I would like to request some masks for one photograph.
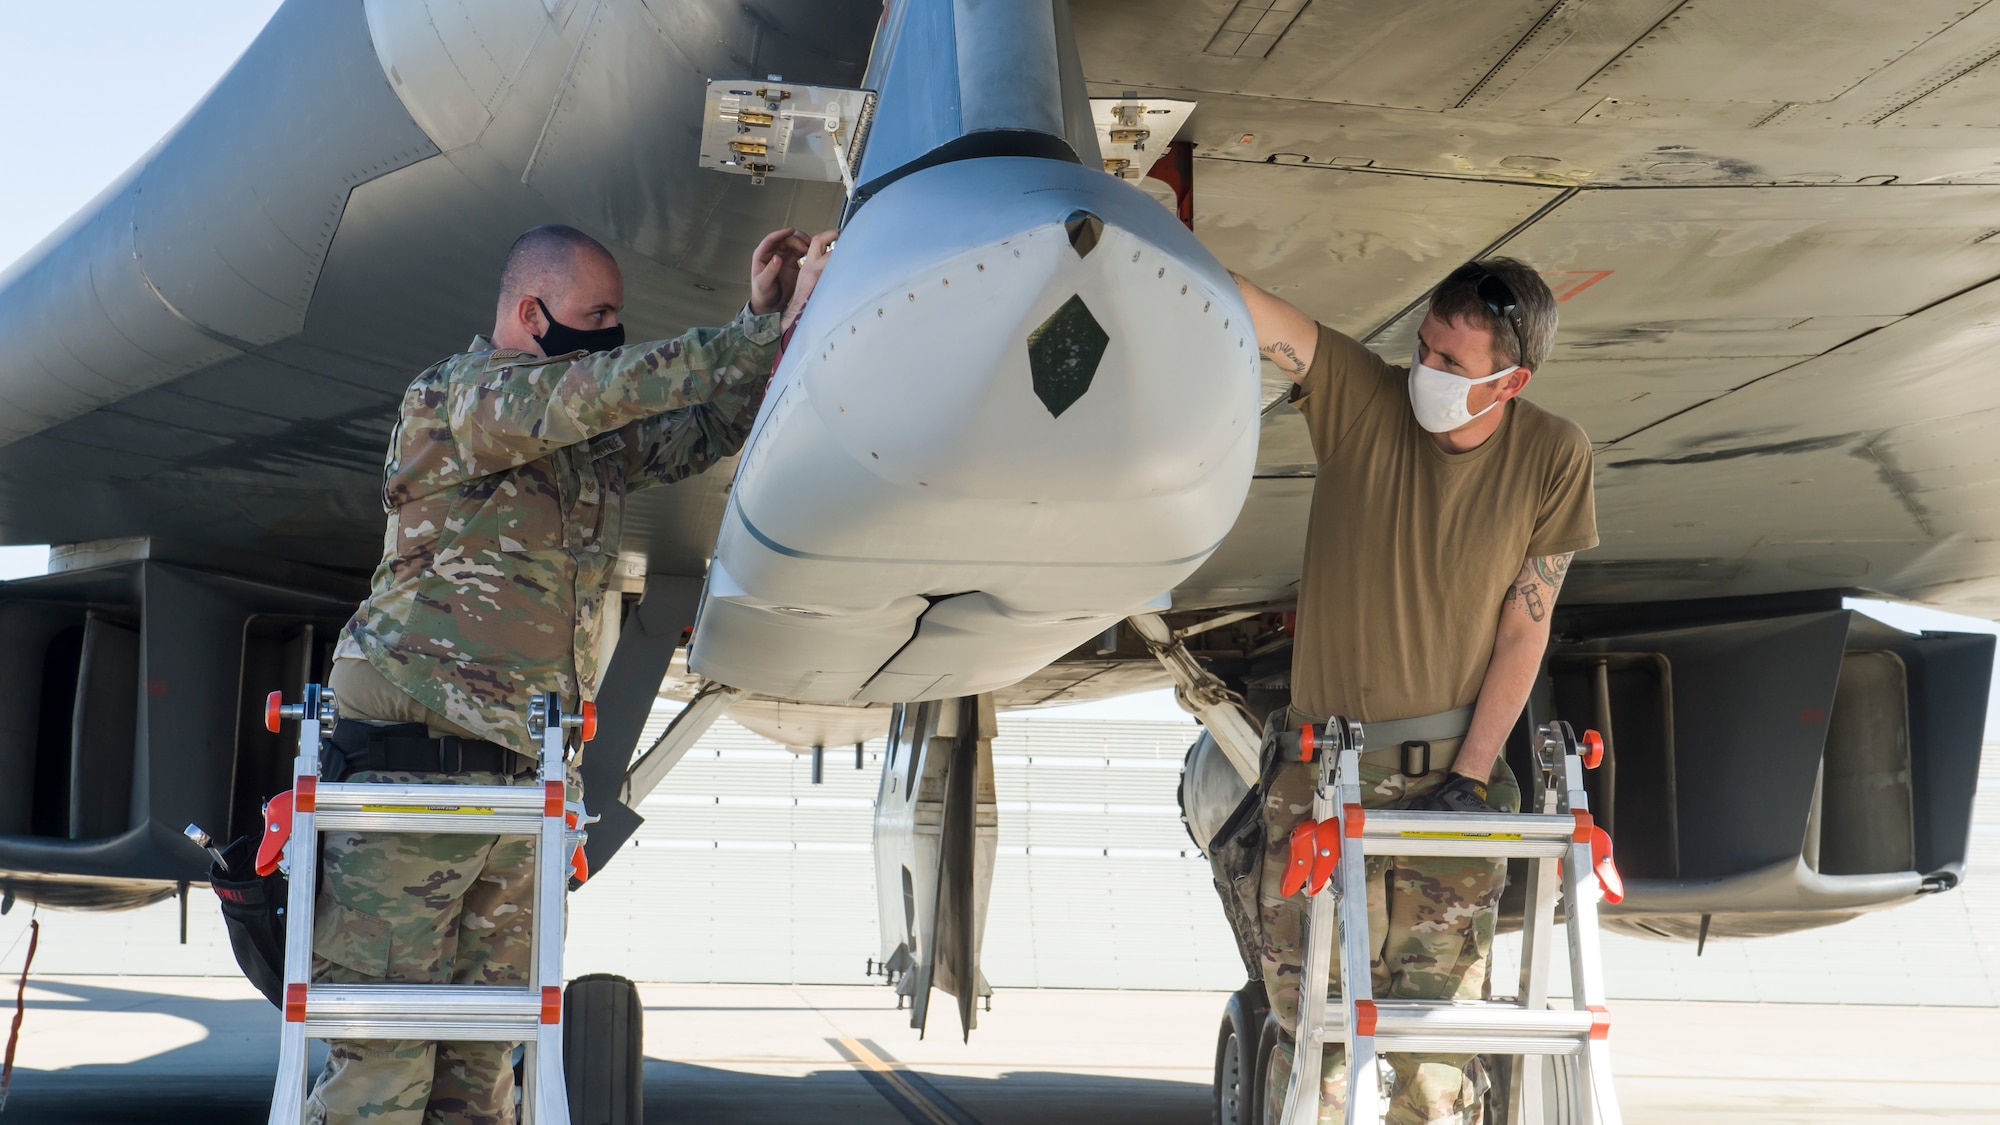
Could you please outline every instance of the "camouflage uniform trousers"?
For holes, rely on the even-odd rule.
[[[1499,900],[1505,885],[1506,861],[1475,858],[1370,856],[1367,861],[1369,931],[1372,940],[1371,991],[1376,998],[1439,1000],[1484,998]],[[1268,787],[1263,813],[1267,840],[1260,887],[1261,963],[1269,1001],[1286,1032],[1296,1033],[1304,946],[1305,896],[1286,898],[1279,893],[1292,829],[1310,814],[1315,767],[1286,762]],[[1392,1125],[1426,1125],[1448,1122],[1478,1125],[1485,1077],[1472,1055],[1396,1054],[1386,1056],[1395,1076],[1386,1121]],[[1367,808],[1397,808],[1438,788],[1451,774],[1441,769],[1410,779],[1389,765],[1361,766],[1362,805]],[[1346,1093],[1346,1062],[1343,1049],[1333,1045],[1323,1053],[1321,1122],[1341,1122]],[[1489,801],[1497,808],[1518,812],[1521,790],[1503,760],[1489,782]],[[1273,1113],[1282,1102],[1292,1060],[1289,1044],[1275,1053],[1267,1085]],[[1337,965],[1329,995],[1339,996]]]
[[[377,983],[526,985],[532,944],[535,845],[532,837],[330,832],[323,837],[323,867],[313,937],[313,980],[324,983]],[[335,1040],[307,1106],[309,1125],[500,1125],[516,1120],[512,1043]],[[345,780],[354,782],[498,785],[514,781],[498,773],[425,774],[361,770]],[[422,707],[409,699],[406,706],[376,706],[387,722],[425,721]],[[344,715],[355,719],[357,707],[339,692],[341,677],[335,677],[337,699]],[[568,777],[569,800],[580,800],[581,785],[573,769]]]

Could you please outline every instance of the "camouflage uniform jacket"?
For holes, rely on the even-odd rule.
[[[780,316],[746,311],[724,329],[695,329],[680,338],[544,359],[475,337],[470,349],[421,373],[405,394],[384,469],[385,548],[368,596],[349,622],[336,655],[366,657],[393,685],[469,730],[530,755],[538,751],[525,729],[525,704],[540,691],[559,690],[569,707],[594,696],[605,598],[621,535],[624,496],[631,490],[681,480],[740,450],[760,405],[777,350]]]

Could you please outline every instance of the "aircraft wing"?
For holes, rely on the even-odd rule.
[[[248,721],[239,702],[323,676],[330,644],[381,554],[381,466],[398,399],[415,375],[490,328],[497,272],[511,239],[539,222],[571,222],[613,246],[625,273],[631,338],[654,338],[732,319],[746,294],[749,251],[769,229],[830,225],[841,201],[837,186],[789,181],[760,187],[697,167],[704,76],[785,73],[801,81],[857,85],[881,10],[879,3],[781,0],[749,10],[732,3],[416,3],[292,0],[190,114],[133,168],[0,278],[0,539],[57,544],[52,575],[10,586],[0,612],[8,653],[10,739],[0,755],[0,877],[12,895],[83,905],[137,905],[203,874],[199,856],[177,834],[192,819],[221,837],[257,831],[259,802],[282,786],[287,746]],[[636,496],[627,516],[626,567],[640,575],[701,575],[716,536],[728,469]]]
[[[1600,547],[1577,557],[1557,613],[1557,643],[1529,718],[1618,728],[1629,761],[1650,760],[1647,782],[1627,770],[1593,798],[1618,822],[1631,893],[1621,925],[1654,936],[1716,933],[1773,933],[1908,897],[1928,870],[1954,882],[1965,821],[1964,797],[1929,787],[1972,784],[1992,645],[1981,638],[1904,637],[1839,610],[1843,592],[1905,598],[1988,617],[2000,611],[2000,519],[1993,504],[2000,396],[1979,373],[2000,308],[1999,170],[1982,101],[2000,10],[1945,4],[1695,4],[1674,0],[1375,5],[1356,0],[1075,0],[1078,37],[1094,97],[1189,102],[1194,229],[1225,263],[1395,362],[1407,362],[1429,287],[1462,260],[1505,253],[1536,265],[1556,294],[1562,319],[1554,355],[1527,395],[1584,426],[1595,447]],[[1280,402],[1267,411],[1256,479],[1233,535],[1175,594],[1181,611],[1284,602],[1295,589],[1314,470],[1300,415]],[[1282,622],[1266,617],[1187,638],[1260,711],[1283,697]],[[1867,798],[1838,778],[1864,773],[1886,783]]]
[[[1585,426],[1597,447],[1600,548],[1577,560],[1536,716],[1617,726],[1627,788],[1606,789],[1665,932],[1705,907],[1734,910],[1749,929],[1847,914],[1940,888],[1962,864],[1991,642],[1893,635],[1848,618],[1838,600],[1852,590],[1995,613],[1994,401],[1979,370],[2000,299],[2000,167],[1982,114],[2000,7],[1775,0],[1725,7],[1670,0],[1073,0],[1074,74],[1097,98],[1194,104],[1177,136],[1191,146],[1193,246],[1168,247],[1182,296],[1214,279],[1216,258],[1395,360],[1408,353],[1428,286],[1461,260],[1509,253],[1549,278],[1564,318],[1554,356],[1530,396]],[[909,77],[866,73],[881,3],[774,0],[291,1],[213,92],[133,170],[0,278],[0,537],[57,544],[59,572],[7,589],[0,619],[13,678],[0,677],[0,870],[25,893],[99,904],[143,901],[200,872],[179,825],[196,818],[218,833],[252,826],[286,749],[242,715],[241,701],[322,673],[332,632],[378,557],[379,463],[402,389],[490,322],[491,291],[504,247],[539,222],[569,221],[606,239],[625,267],[634,338],[731,317],[756,237],[777,226],[819,227],[843,204],[837,184],[775,179],[759,185],[698,167],[704,79],[776,74],[796,83],[882,88]],[[1301,420],[1267,377],[1247,493],[1232,529],[1191,555],[1161,549],[1174,570],[1168,624],[1197,661],[1256,711],[1287,698],[1292,599],[1314,478]],[[1040,608],[1064,646],[1085,642],[1040,670],[988,676],[1005,705],[1059,701],[1164,681],[1153,655],[1128,629],[1129,590],[1070,616]],[[635,499],[623,546],[651,591],[699,576],[723,536],[758,537],[720,471]],[[955,600],[964,623],[993,623],[965,585],[906,591],[911,621]],[[882,629],[857,682],[896,661],[945,659]],[[1082,208],[1051,262],[1120,233]],[[683,619],[629,632],[660,670]],[[873,688],[883,704],[914,700],[933,668]],[[1103,157],[1065,116],[1071,160]],[[866,162],[919,134],[879,131]],[[1170,246],[1148,214],[1139,254]],[[978,77],[993,58],[961,55],[956,75]],[[765,544],[773,558],[813,562],[813,551]]]
[[[1979,84],[1993,78],[1979,46],[2000,33],[2000,12],[1961,5],[1779,3],[1717,7],[1658,0],[1398,4],[1393,17],[1363,1],[1077,0],[1075,20],[1093,95],[1193,100],[1195,229],[1223,261],[1396,362],[1407,362],[1427,288],[1459,261],[1505,253],[1534,263],[1557,293],[1562,320],[1554,355],[1528,397],[1582,424],[1597,448],[1600,548],[1578,558],[1563,597],[1572,602],[1688,599],[1850,586],[1987,616],[2000,612],[1992,463],[2000,395],[1975,371],[1994,338],[2000,177]],[[1311,466],[1295,413],[1280,407],[1266,421],[1264,455],[1239,535],[1176,595],[1183,607],[1279,596],[1291,575],[1277,569],[1301,540]]]
[[[158,549],[254,572],[285,565],[365,577],[379,556],[381,463],[398,398],[416,374],[490,328],[495,279],[511,238],[538,222],[572,221],[615,247],[626,277],[630,337],[641,341],[731,319],[746,294],[748,254],[764,231],[792,223],[819,229],[837,214],[838,190],[794,181],[759,189],[696,167],[702,73],[778,70],[826,83],[857,83],[880,5],[781,3],[770,9],[770,34],[754,21],[716,21],[710,5],[576,4],[413,5],[346,1],[284,4],[242,58],[173,132],[72,220],[0,276],[0,532],[10,542],[74,543],[150,536]],[[660,490],[634,503],[632,549],[659,572],[700,575],[712,542],[726,471]]]

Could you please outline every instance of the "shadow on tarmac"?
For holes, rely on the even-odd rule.
[[[651,1125],[793,1125],[804,1120],[820,1125],[934,1125],[930,1118],[911,1115],[888,1101],[851,1070],[827,1069],[796,1077],[758,1075],[648,1059],[646,1067],[646,1121]],[[11,1125],[263,1125],[268,1114],[269,1076],[113,1077],[116,1068],[86,1068],[100,1073],[94,1084],[75,1075],[57,1084],[18,1073],[4,1119]],[[1034,1123],[1204,1125],[1209,1119],[1209,1089],[1194,1084],[1041,1072],[1014,1072],[992,1079],[928,1076],[931,1085],[962,1112],[951,1116],[976,1125],[1010,1125]]]
[[[12,1125],[265,1125],[269,1109],[270,1078],[266,1075],[254,1081],[231,1079],[221,1082],[198,1078],[173,1079],[113,1080],[92,1087],[24,1083],[18,1068],[3,1118]]]
[[[125,1125],[140,1122],[181,1125],[265,1122],[276,1063],[276,1011],[262,998],[214,999],[38,978],[31,982],[35,991],[65,998],[32,1000],[24,1020],[24,1034],[33,1035],[37,1022],[80,1012],[161,1013],[200,1024],[208,1033],[203,1039],[128,1063],[84,1065],[48,1071],[32,1067],[33,1047],[29,1045],[17,1063],[3,1116],[6,1125]]]
[[[652,1125],[792,1125],[804,1121],[830,1125],[935,1125],[935,1117],[891,1100],[852,1068],[828,1068],[797,1077],[759,1075],[649,1059],[646,1068],[646,1123]],[[1155,1125],[1206,1125],[1210,1120],[1210,1089],[1204,1084],[1027,1070],[980,1078],[898,1070],[904,1077],[914,1077],[947,1118],[961,1125]]]
[[[12,1125],[261,1125],[266,1121],[276,1056],[276,1014],[263,998],[215,999],[38,979],[34,988],[65,999],[34,1002],[27,1016],[30,1034],[36,1021],[70,1012],[159,1012],[202,1025],[207,1037],[130,1063],[89,1065],[42,1071],[18,1062],[1,1124]],[[882,1091],[883,1081],[837,1061],[802,1076],[763,1075],[649,1058],[644,1066],[648,1125],[793,1125],[804,1120],[820,1125],[937,1125],[921,1109]],[[1139,1125],[1207,1125],[1210,1093],[1207,1084],[1024,1070],[986,1078],[936,1074],[898,1067],[896,1073],[958,1125]],[[314,1052],[313,1073],[323,1058],[323,1048]]]

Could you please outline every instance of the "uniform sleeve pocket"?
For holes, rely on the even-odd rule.
[[[321,958],[372,978],[387,979],[391,954],[389,928],[384,920],[343,905],[329,898],[322,898],[315,918],[313,952]]]
[[[474,543],[493,544],[503,553],[527,553],[557,549],[563,546],[563,503],[558,486],[546,473],[522,469],[508,475],[468,520],[460,537],[469,546]]]

